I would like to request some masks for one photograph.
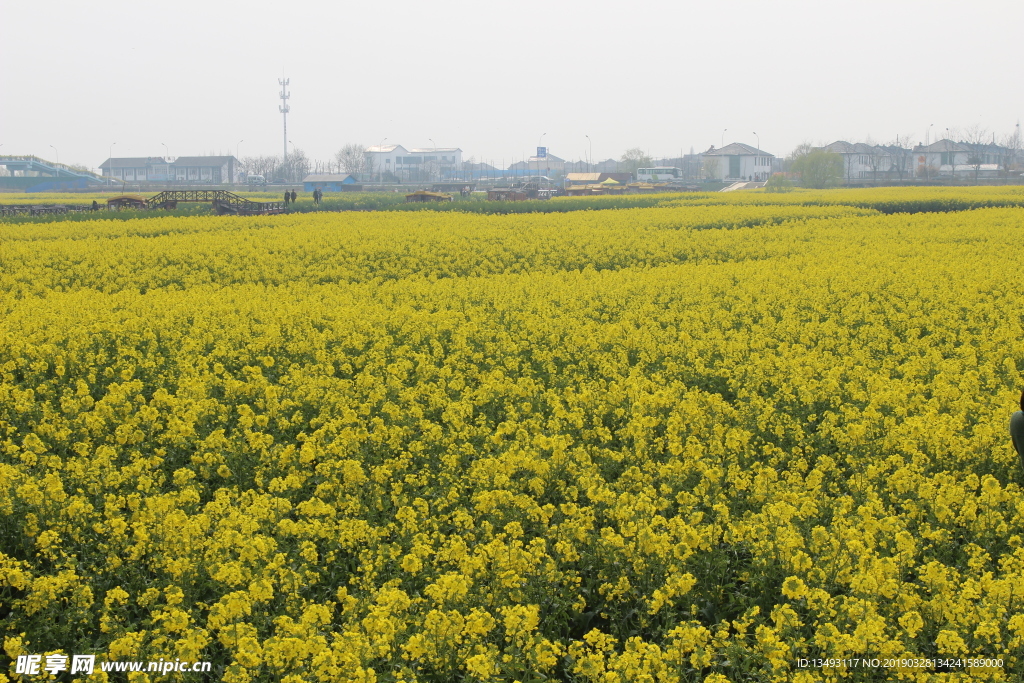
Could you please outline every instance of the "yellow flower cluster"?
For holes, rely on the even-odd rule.
[[[1024,369],[1015,243],[1024,237],[1024,208],[893,214],[837,201],[793,202],[793,194],[678,199],[675,206],[499,216],[425,212],[297,215],[246,219],[199,217],[0,226],[0,595],[6,655],[62,651],[118,659],[212,660],[219,681],[696,681],[1019,680],[1024,674],[1024,476],[1005,432]],[[800,669],[798,660],[858,657],[897,661],[889,670]],[[1002,667],[928,669],[905,664],[909,659],[1002,658]]]

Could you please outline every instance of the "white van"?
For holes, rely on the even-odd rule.
[[[267,183],[265,178],[261,175],[248,175],[246,178],[246,183],[250,186],[265,186]]]

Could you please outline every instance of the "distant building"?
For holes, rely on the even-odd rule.
[[[618,172],[618,168],[619,162],[610,158],[603,161],[598,162],[592,165],[590,170],[605,173],[614,173]]]
[[[195,156],[172,159],[160,157],[111,158],[99,165],[103,175],[126,182],[159,182],[175,184],[228,184],[240,182],[240,169],[237,159],[233,156]]]
[[[504,176],[503,170],[485,162],[464,162],[462,165],[462,173],[466,180],[489,179],[500,178]]]
[[[372,174],[391,174],[398,180],[404,182],[457,178],[461,177],[463,170],[462,150],[460,148],[434,147],[405,149],[402,145],[369,146],[364,152],[367,163],[367,168],[372,170]]]
[[[550,177],[555,176],[562,176],[565,172],[565,160],[552,154],[547,154],[544,156],[536,156],[530,157],[527,164],[528,170],[532,171],[532,175],[538,175]]]
[[[462,149],[456,148],[430,147],[432,148],[412,148],[404,158],[400,159],[399,171],[407,169],[410,173],[417,169],[429,176],[433,176],[441,179],[460,178],[462,173]]]
[[[956,142],[946,138],[927,145],[919,145],[914,148],[913,154],[919,175],[927,175],[936,174],[946,176],[959,177],[963,176],[994,177],[1001,175],[1017,164],[1017,152],[997,144]]]
[[[843,179],[847,184],[851,184],[890,180],[904,180],[913,177],[912,150],[893,145],[875,145],[864,143],[851,143],[840,140],[825,146],[820,149],[840,155],[843,160]]]
[[[895,145],[877,145],[836,141],[819,149],[839,155],[843,160],[843,181],[848,184],[910,180],[916,177],[921,178],[978,176],[983,177],[994,177],[1005,173],[1008,164],[1012,163],[1013,155],[1010,150],[995,144],[972,144],[945,139],[926,145],[919,145],[911,149]]]
[[[967,164],[971,151],[970,146],[947,139],[942,139],[927,145],[919,145],[914,148],[914,156],[923,157],[918,159],[918,165],[930,167],[939,171],[944,165],[947,169],[951,166]]]
[[[367,170],[367,174],[371,180],[383,178],[384,174],[396,175],[397,159],[401,158],[409,152],[400,145],[377,145],[368,147],[364,150],[365,166]]]
[[[348,174],[313,174],[306,176],[303,180],[304,191],[311,192],[316,189],[332,192],[345,191],[354,191],[361,188],[355,176]]]
[[[735,142],[718,149],[711,148],[703,154],[704,160],[705,172],[711,177],[726,181],[761,181],[766,180],[771,174],[774,155],[745,144]]]

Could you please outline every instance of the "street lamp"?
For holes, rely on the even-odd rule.
[[[378,149],[378,164],[379,168],[378,170],[379,182],[382,183],[383,157],[383,142],[387,140],[385,136],[379,144]]]
[[[295,152],[295,144],[290,139],[286,142],[292,146],[292,150],[293,158],[294,160]],[[285,163],[287,163],[287,159],[286,157]],[[286,149],[287,151],[287,147],[286,145]]]
[[[593,162],[592,145],[592,141],[588,135],[584,135],[588,140],[590,148],[588,168],[588,172],[592,172],[590,167]]]
[[[725,132],[729,129],[725,128],[722,133],[721,139],[721,143],[720,148],[723,147],[724,147],[724,136]]]
[[[112,147],[118,143],[114,142],[109,145],[108,150],[108,174],[109,172],[112,179],[113,162],[112,161]]]
[[[950,177],[955,180],[955,166],[953,162],[953,156],[950,152],[949,127],[945,128],[946,133],[945,140],[945,146],[947,150],[947,160],[950,166]]]
[[[1014,135],[1014,166],[1018,165],[1017,164],[1017,157],[1020,150],[1021,144],[1021,125],[1019,120],[1017,123],[1017,131]]]
[[[433,139],[427,138],[432,143],[433,149],[433,157],[431,169],[432,171],[435,167],[439,167],[436,156],[437,149],[436,144]],[[431,171],[431,177],[433,174]]]
[[[540,172],[540,159],[539,155],[540,151],[540,148],[542,144],[543,137],[545,137],[547,133],[543,133],[540,137],[538,141],[537,158],[538,182],[538,189],[540,186],[540,178],[539,180]]]
[[[52,145],[48,145],[55,150],[56,160],[57,167],[59,167],[59,153],[56,147],[51,144]],[[55,172],[54,178],[55,176],[55,178],[59,176],[59,168]]]
[[[232,183],[237,182],[239,178],[237,166],[239,159],[239,146],[244,140],[239,140],[236,144],[236,154],[234,159],[232,162],[232,166],[233,166],[231,175]]]
[[[757,139],[757,143],[758,159],[760,159],[760,151],[761,153],[759,138],[758,134],[754,131],[753,133]],[[759,165],[760,164],[755,164],[755,166]]]

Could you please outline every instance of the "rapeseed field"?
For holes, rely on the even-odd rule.
[[[1006,429],[1024,383],[1019,243],[1024,239],[1024,194],[1010,188],[673,196],[657,206],[564,212],[499,215],[426,211],[326,213],[250,218],[193,216],[0,225],[0,627],[9,664],[0,680],[47,680],[17,673],[14,662],[27,654],[95,654],[98,659],[211,661],[213,680],[241,682],[587,681],[1020,681],[1024,675],[1024,472]],[[139,674],[130,680],[200,680],[195,673]]]

